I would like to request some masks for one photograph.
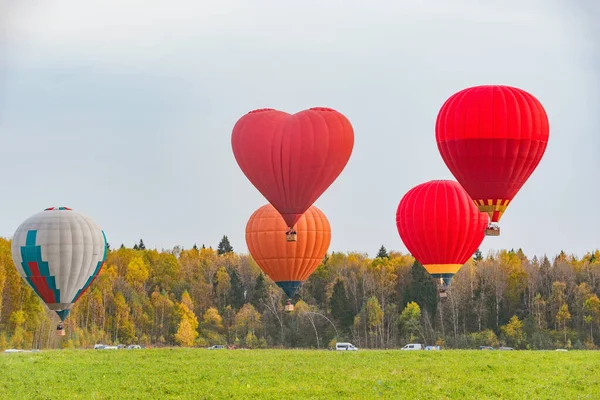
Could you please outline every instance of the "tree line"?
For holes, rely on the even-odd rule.
[[[176,248],[161,251],[146,248],[142,240],[131,248],[109,249],[106,262],[98,277],[76,304],[65,323],[66,337],[54,336],[57,318],[22,280],[13,265],[10,252],[10,240],[0,238],[0,348],[47,348],[92,347],[95,343],[201,347],[217,344],[249,348],[328,348],[338,341],[349,341],[362,348],[395,348],[414,342],[453,348],[472,348],[503,345],[521,349],[552,349],[557,348],[596,349],[600,343],[600,250],[578,257],[561,252],[551,259],[545,256],[528,258],[521,249],[493,251],[485,256],[478,250],[454,278],[446,298],[439,299],[436,284],[421,265],[408,254],[388,252],[383,245],[374,259],[359,252],[330,252],[294,298],[295,312],[284,312],[286,296],[260,269],[249,255],[235,253],[226,235],[215,250],[211,247]]]

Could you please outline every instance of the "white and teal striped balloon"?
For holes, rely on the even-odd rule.
[[[64,321],[73,305],[91,284],[102,268],[107,255],[107,244],[105,235],[98,225],[88,217],[66,207],[53,207],[33,215],[20,225],[13,236],[12,247],[12,255],[15,266],[19,274],[44,302]]]

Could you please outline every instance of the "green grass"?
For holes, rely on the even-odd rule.
[[[286,350],[258,350],[147,349],[143,350],[80,350],[44,351],[37,353],[0,354],[0,399],[153,399],[176,398],[186,399],[223,398],[249,399],[270,398],[276,399],[322,398],[451,399],[543,399],[591,399],[600,397],[600,351],[547,352],[519,351],[374,351],[362,350],[355,352]]]

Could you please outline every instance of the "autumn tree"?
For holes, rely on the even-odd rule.
[[[384,314],[381,308],[378,300],[376,296],[372,296],[365,302],[358,319],[359,323],[364,326],[365,335],[365,339],[368,344],[370,342],[372,347],[378,347],[380,337]]]
[[[561,326],[562,328],[564,333],[564,337],[565,347],[567,344],[567,325],[568,323],[571,319],[571,315],[569,311],[568,304],[564,303],[560,308],[557,314],[556,315],[556,320],[560,328]]]
[[[221,344],[225,343],[222,333],[224,329],[222,318],[217,309],[211,306],[205,313],[203,317],[202,330],[203,336],[209,344]]]
[[[199,334],[197,330],[199,324],[196,316],[193,311],[193,305],[192,300],[187,291],[182,294],[182,300],[178,305],[178,310],[180,321],[175,337],[176,342],[182,346],[187,347],[191,347],[194,343]]]
[[[231,284],[230,277],[225,267],[220,267],[215,276],[214,283],[213,283],[216,296],[219,300],[220,307],[219,308],[223,309],[227,303],[227,295],[231,288]]]
[[[240,332],[244,337],[249,331],[255,336],[257,331],[261,329],[262,326],[261,321],[261,316],[251,304],[247,303],[240,310],[235,317],[238,332]]]
[[[516,315],[513,315],[507,324],[501,327],[501,331],[504,335],[507,340],[507,342],[516,348],[520,348],[521,345],[524,339],[523,328],[523,324]]]
[[[131,287],[138,290],[143,290],[145,282],[149,279],[149,269],[146,263],[142,257],[134,257],[129,263],[127,267],[127,271],[126,280]]]
[[[591,343],[594,343],[593,328],[594,324],[600,327],[600,300],[596,294],[589,296],[589,298],[584,301],[584,307],[586,315],[586,323],[590,325],[590,339]]]
[[[409,302],[404,309],[400,315],[400,321],[403,327],[404,332],[409,335],[409,341],[412,342],[415,340],[416,335],[422,336],[421,321],[421,310],[418,304],[414,302]]]

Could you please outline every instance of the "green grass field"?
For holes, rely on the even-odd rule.
[[[141,350],[82,350],[44,351],[37,353],[0,354],[0,399],[155,399],[174,398],[189,399],[228,398],[313,398],[460,399],[502,398],[507,399],[597,399],[600,395],[600,351],[547,352],[519,351],[374,351],[362,350],[354,352],[279,350],[145,349]]]

